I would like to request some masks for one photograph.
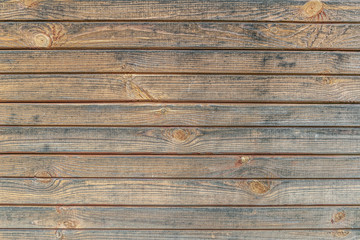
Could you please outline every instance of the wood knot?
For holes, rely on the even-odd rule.
[[[40,178],[50,178],[53,176],[47,171],[38,171],[35,173],[35,177]]]
[[[156,113],[157,115],[162,116],[160,115],[164,115],[170,110],[168,108],[162,108],[156,111]]]
[[[51,174],[47,171],[39,171],[35,173],[34,176],[39,182],[43,183],[47,183],[51,182],[52,178]]]
[[[41,33],[34,35],[34,44],[35,46],[33,47],[50,47],[52,45],[52,41],[50,37],[45,34]]]
[[[322,80],[323,84],[328,85],[333,85],[335,82],[331,79],[328,77],[323,77]]]
[[[250,182],[249,186],[251,191],[256,194],[261,195],[267,193],[270,189],[270,183],[263,182],[263,181],[254,180]]]
[[[276,34],[278,33],[278,28],[274,26],[272,27],[270,27],[269,30],[271,33]]]
[[[65,227],[66,228],[76,228],[77,226],[78,225],[76,221],[72,220],[67,220],[63,222],[63,224]]]
[[[190,138],[191,134],[190,130],[186,129],[185,130],[183,129],[176,129],[174,130],[173,130],[172,134],[172,138],[176,140],[177,141],[184,142]]]
[[[335,214],[334,215],[332,219],[331,218],[331,223],[333,223],[333,224],[341,221],[345,219],[346,215],[344,211],[340,212],[339,212]]]
[[[324,10],[325,8],[325,4],[319,0],[311,0],[304,5],[301,8],[302,15],[309,20],[315,20],[315,19],[319,20],[323,20],[327,16]]]
[[[64,239],[64,236],[62,231],[61,230],[57,230],[56,229],[55,234],[56,239],[61,239],[59,240]]]
[[[239,167],[243,165],[244,164],[248,163],[250,161],[250,157],[248,156],[241,156],[240,159],[235,162],[235,167]]]
[[[345,237],[351,233],[349,231],[341,230],[336,230],[338,231],[333,231],[332,234],[334,237],[338,237],[341,238]]]

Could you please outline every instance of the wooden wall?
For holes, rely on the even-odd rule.
[[[360,239],[360,0],[150,0],[2,0],[0,4],[0,239],[28,240],[169,239],[319,240]]]

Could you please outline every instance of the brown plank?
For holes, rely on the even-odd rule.
[[[258,156],[260,155],[214,156],[209,155],[203,156],[176,156],[172,155],[164,156],[140,156],[114,155],[112,156],[102,155],[0,155],[1,168],[0,169],[0,177],[55,177],[66,178],[70,177],[95,178],[105,177],[114,178],[359,178],[360,174],[360,156]]]
[[[83,152],[92,153],[96,152],[109,153],[150,153],[154,154],[169,153],[185,154],[228,153],[283,153],[344,154],[360,154],[360,128],[290,128],[286,127],[278,128],[250,128],[245,127],[235,128],[217,128],[211,127],[207,128],[183,127],[97,127],[0,127],[0,153],[22,153],[26,152],[39,153]]]
[[[90,228],[103,229],[210,229],[214,230],[221,229],[293,229],[318,229],[329,228],[333,229],[350,228],[359,228],[359,207],[249,207],[245,208],[233,207],[148,207],[68,207],[61,206],[53,207],[36,206],[32,207],[19,206],[13,207],[3,205],[0,209],[0,227],[9,229],[21,227],[31,229],[47,228],[68,229],[86,229]]]
[[[119,75],[115,74],[101,75],[75,74],[77,75],[0,75],[0,101],[220,101],[289,102],[309,102],[313,101],[322,102],[360,102],[360,77],[356,76],[259,76],[243,75],[245,76],[217,75],[143,75],[131,74]]]
[[[132,126],[251,126],[360,126],[360,105],[337,105],[327,105],[269,104],[163,104],[141,103],[130,103],[110,104],[0,104],[0,125],[82,125],[103,125]]]
[[[79,48],[173,48],[179,49],[183,48],[250,49],[305,49],[349,49],[356,50],[360,49],[360,25],[356,24],[299,24],[287,23],[283,24],[273,23],[238,23],[200,22],[165,22],[99,23],[77,23],[40,22],[36,23],[22,22],[5,22],[0,24],[0,48],[6,49],[23,48],[60,48],[64,49]]]
[[[6,0],[1,2],[0,15],[0,20],[54,20],[162,20],[235,20],[288,21],[349,21],[360,22],[360,17],[359,0],[333,0],[324,2],[313,0],[314,1],[302,0],[298,1],[278,0],[271,1],[263,0],[256,1],[248,0],[237,1],[231,0],[212,0],[208,1],[192,0],[154,0],[150,2],[145,0],[136,1],[118,0],[101,0],[97,1],[89,0],[73,0],[70,5],[67,0],[60,0],[56,1],[48,0]]]
[[[38,50],[24,50],[8,51],[4,50],[0,52],[0,73],[15,73],[19,72],[34,73],[45,73],[49,72],[56,73],[81,73],[85,72],[100,73],[228,73],[239,74],[243,73],[250,74],[256,73],[289,74],[360,74],[359,61],[360,63],[360,52],[337,52],[309,51],[283,51],[279,52],[273,51],[261,51],[207,50],[169,50],[165,51],[157,50],[84,50],[80,51],[72,50],[65,50],[61,51],[51,50],[44,51]]]
[[[4,239],[21,240],[58,240],[59,236],[63,240],[74,240],[72,239],[85,240],[112,239],[135,239],[142,240],[157,239],[161,240],[176,239],[191,239],[206,240],[210,239],[233,240],[243,239],[244,240],[271,240],[275,239],[282,240],[333,240],[338,239],[349,240],[353,240],[360,237],[360,232],[357,230],[301,230],[262,230],[243,230],[239,231],[233,230],[221,230],[223,231],[215,230],[159,230],[34,230],[13,230],[0,230],[0,238]]]
[[[360,204],[360,180],[284,180],[258,180],[250,179],[246,180],[224,179],[142,179],[65,179],[43,178],[1,178],[0,183],[1,204],[24,204],[85,205],[89,204],[112,205],[175,205],[179,206],[190,205],[226,205],[230,206],[249,205],[259,206],[278,205],[356,205]]]

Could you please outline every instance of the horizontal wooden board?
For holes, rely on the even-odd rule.
[[[97,152],[106,153],[175,153],[179,154],[234,153],[302,153],[325,154],[360,154],[360,128],[289,128],[285,127],[279,128],[249,128],[245,127],[235,128],[216,128],[212,127],[206,128],[182,127],[57,127],[0,127],[0,153],[17,153],[26,152],[39,153],[84,152],[91,153]]]
[[[289,102],[309,102],[313,101],[324,102],[360,102],[360,77],[355,76],[263,76],[241,75],[237,76],[225,75],[145,75],[129,74],[91,75],[87,74],[65,75],[42,75],[0,75],[0,101],[243,101],[266,102],[272,101]]]
[[[343,230],[282,230],[278,231],[274,230],[243,230],[239,231],[233,230],[214,231],[208,230],[139,230],[0,230],[0,237],[4,239],[21,240],[58,240],[59,238],[63,240],[75,240],[73,239],[84,240],[113,239],[128,239],[149,240],[188,239],[208,240],[209,239],[234,240],[242,239],[247,240],[271,240],[275,239],[282,240],[333,240],[337,239],[348,240],[354,240],[360,237],[360,231],[356,230]]]
[[[0,48],[6,49],[25,48],[83,48],[187,48],[262,49],[320,49],[349,49],[356,50],[360,49],[360,25],[356,24],[299,24],[287,23],[283,24],[273,23],[249,23],[183,22],[159,22],[101,23],[95,22],[87,23],[31,22],[5,22],[0,24]]]
[[[43,178],[0,178],[0,204],[68,204],[85,205],[89,204],[112,205],[217,205],[255,205],[259,206],[270,205],[320,205],[329,204],[333,205],[360,204],[360,199],[356,196],[360,195],[360,180],[275,180],[270,179],[266,180],[206,179],[92,179],[65,179]]]
[[[0,125],[82,125],[108,125],[127,126],[360,126],[360,105],[356,104],[317,105],[281,104],[164,104],[144,103],[92,104],[22,104],[0,104]]]
[[[40,206],[28,207],[18,207],[2,206],[0,209],[0,227],[9,229],[14,228],[23,228],[34,229],[45,228],[68,229],[86,229],[90,228],[103,229],[207,229],[215,230],[220,229],[277,229],[281,228],[286,229],[316,229],[329,228],[333,229],[350,228],[359,228],[359,207],[272,207],[268,208],[258,207],[237,208],[239,207],[170,207],[155,207],[151,208],[137,207],[47,207]]]
[[[218,73],[247,74],[260,73],[283,74],[360,74],[359,61],[360,63],[360,52],[337,52],[315,51],[260,51],[256,52],[252,51],[218,50],[84,50],[80,51],[74,50],[48,50],[44,51],[40,50],[4,50],[0,52],[0,73],[18,73],[22,72],[29,73],[82,73],[86,72],[97,73]]]
[[[227,156],[221,155],[213,156],[209,155],[205,156],[173,156],[169,155],[165,156],[139,156],[115,155],[111,156],[103,155],[95,155],[91,156],[85,155],[0,155],[0,177],[65,177],[98,178],[102,177],[115,178],[359,178],[360,174],[360,156],[270,156],[248,155]]]
[[[73,0],[70,5],[67,0],[60,0],[56,1],[48,0],[6,0],[1,2],[0,20],[47,20],[51,19],[60,20],[232,20],[247,21],[251,20],[272,21],[350,21],[360,22],[360,17],[359,0],[331,0],[326,2],[301,0],[297,1],[279,0],[270,1],[264,0],[252,1],[254,0],[244,0],[240,1],[232,0],[212,0],[208,1],[196,0],[178,0],[172,1],[154,0],[150,2],[145,0],[136,1],[120,0],[101,0],[97,1],[89,0]]]

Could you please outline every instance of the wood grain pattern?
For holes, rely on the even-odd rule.
[[[261,51],[255,52],[251,51],[207,50],[169,50],[165,51],[155,50],[85,50],[81,51],[69,50],[58,51],[54,50],[40,51],[42,50],[24,50],[8,51],[4,50],[0,52],[0,73],[17,73],[21,72],[30,73],[46,73],[50,72],[55,73],[82,73],[86,72],[93,73],[226,73],[239,74],[243,73],[250,74],[256,73],[289,74],[360,74],[360,70],[358,62],[360,61],[360,52],[356,52],[296,51],[284,51],[280,52],[272,51]]]
[[[225,230],[221,231],[197,230],[130,230],[0,230],[0,237],[4,239],[21,240],[25,239],[30,240],[58,240],[59,236],[63,240],[87,240],[110,239],[128,239],[151,240],[186,239],[191,239],[206,240],[210,239],[231,240],[236,240],[240,239],[249,240],[271,240],[275,239],[282,240],[334,240],[338,239],[347,240],[355,240],[360,237],[360,232],[357,230],[340,230],[281,230],[283,231],[269,230],[262,231],[244,230],[239,231],[233,230],[229,231]]]
[[[0,101],[196,101],[209,102],[220,101],[289,102],[360,102],[360,76],[258,76],[246,75],[242,76],[222,75],[159,75],[115,74],[93,75],[89,74],[63,75],[0,75]]]
[[[22,206],[18,207],[2,206],[0,209],[0,228],[17,228],[20,226],[30,229],[48,228],[63,229],[87,229],[91,228],[110,229],[201,229],[215,230],[220,229],[276,229],[280,228],[287,229],[319,229],[328,228],[332,229],[353,228],[359,228],[359,207],[271,207],[267,208],[261,207],[249,207],[245,208],[233,207],[138,207],[66,207],[62,206],[52,207],[37,206],[31,207]]]
[[[360,126],[360,105],[351,105],[341,104],[331,105],[317,105],[271,104],[165,104],[143,103],[124,103],[120,104],[0,104],[0,125],[76,125],[83,126],[87,125],[138,126]]]
[[[185,48],[195,48],[200,49],[205,48],[228,49],[334,49],[349,49],[356,50],[360,49],[360,26],[356,24],[319,24],[267,23],[238,23],[200,22],[158,22],[100,23],[96,22],[88,23],[69,23],[47,22],[32,23],[24,22],[6,22],[0,24],[0,48],[50,48],[54,49],[59,48],[65,49],[78,48],[172,48],[180,49]]]
[[[359,178],[360,174],[360,156],[261,156],[257,155],[215,156],[174,156],[170,155],[166,156],[161,155],[157,156],[137,156],[115,155],[111,156],[97,155],[90,156],[84,155],[0,155],[1,168],[0,169],[0,177],[55,177],[66,178],[70,177],[93,178],[105,177],[110,178],[271,178]]]
[[[256,128],[227,128],[163,127],[87,127],[0,127],[0,153],[19,153],[23,152],[44,153],[64,152],[113,153],[149,153],[153,154],[170,153],[184,154],[229,153],[282,153],[345,154],[360,154],[360,128]]]
[[[324,3],[318,2],[312,5],[307,4],[308,0],[291,1],[283,0],[274,0],[270,2],[265,0],[251,1],[253,0],[244,0],[240,1],[232,0],[212,0],[208,1],[194,0],[178,0],[172,1],[154,0],[150,2],[145,0],[134,1],[124,0],[102,0],[98,1],[90,0],[73,0],[70,5],[67,0],[60,0],[56,1],[48,0],[6,0],[1,2],[0,20],[65,20],[226,20],[249,21],[253,20],[268,21],[335,21],[360,22],[359,0],[331,0]],[[322,9],[327,13],[320,15],[318,9]]]
[[[360,204],[360,199],[356,196],[360,195],[360,180],[270,180],[265,180],[205,179],[111,179],[65,179],[43,178],[1,178],[0,183],[1,204],[38,204],[85,205],[89,204],[102,205],[191,205],[226,205],[230,206],[249,205],[265,206],[272,205],[356,205]]]

